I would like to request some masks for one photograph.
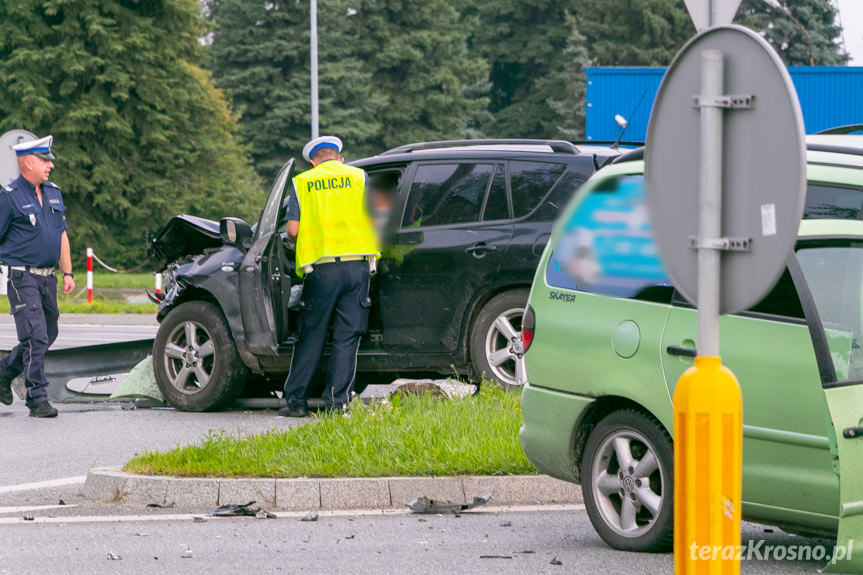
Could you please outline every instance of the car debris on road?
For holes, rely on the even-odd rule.
[[[407,503],[407,507],[416,513],[427,514],[439,514],[450,513],[454,514],[484,505],[490,500],[494,492],[491,492],[484,496],[480,497],[474,497],[471,503],[463,504],[437,501],[424,497],[419,497]]]

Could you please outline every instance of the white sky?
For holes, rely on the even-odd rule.
[[[845,44],[851,58],[849,65],[858,66],[863,66],[863,0],[837,0],[844,32]]]

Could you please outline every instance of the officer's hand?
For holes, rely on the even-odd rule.
[[[75,288],[75,282],[73,278],[69,276],[64,276],[63,281],[63,293],[68,296]]]

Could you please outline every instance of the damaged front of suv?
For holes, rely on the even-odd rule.
[[[148,294],[158,306],[157,318],[160,323],[153,349],[154,372],[160,389],[170,404],[180,409],[191,411],[219,410],[232,403],[242,391],[250,371],[263,373],[258,356],[277,355],[278,345],[273,339],[275,320],[271,305],[272,294],[266,293],[272,277],[282,275],[284,257],[275,257],[272,250],[283,248],[278,233],[278,216],[293,163],[291,160],[280,172],[259,220],[254,228],[239,218],[225,217],[218,222],[189,215],[174,216],[158,233],[148,246],[153,269],[163,275],[164,294]]]

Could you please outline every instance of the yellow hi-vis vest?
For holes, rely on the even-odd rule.
[[[372,219],[368,213],[364,192],[365,174],[361,169],[345,165],[335,159],[320,163],[312,169],[295,176],[293,180],[300,208],[300,218],[296,252],[296,271],[301,277],[306,266],[326,257],[345,256],[380,256]]]

